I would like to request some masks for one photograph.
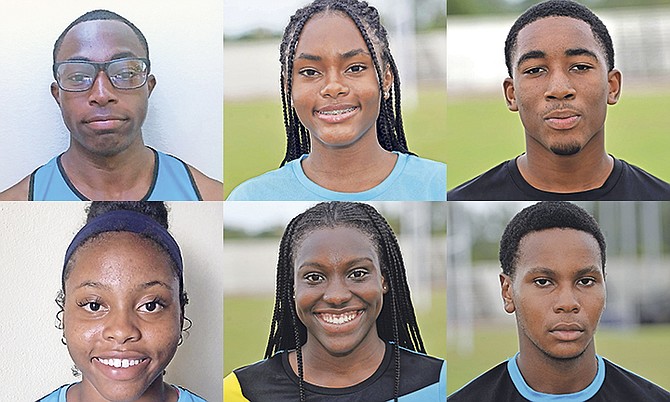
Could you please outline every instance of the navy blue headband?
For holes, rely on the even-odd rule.
[[[175,264],[179,275],[180,284],[183,276],[183,264],[179,246],[167,230],[152,218],[144,214],[129,210],[115,210],[97,216],[80,229],[73,239],[68,248],[65,255],[62,276],[62,285],[64,289],[66,267],[73,254],[86,240],[101,233],[118,231],[123,232],[129,232],[147,236],[155,241],[165,249]]]

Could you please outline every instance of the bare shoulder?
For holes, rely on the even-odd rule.
[[[0,201],[27,201],[29,192],[30,175],[29,175],[11,187],[1,192],[0,193]]]
[[[189,170],[194,179],[200,193],[204,201],[223,201],[223,185],[222,183],[207,176],[192,166],[188,165]]]

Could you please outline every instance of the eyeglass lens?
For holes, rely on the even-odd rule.
[[[147,65],[143,60],[133,59],[122,59],[109,62],[103,65],[105,71],[113,86],[119,89],[133,89],[138,88],[146,83],[147,75]],[[78,62],[65,62],[59,65],[57,71],[58,82],[62,89],[73,91],[84,91],[90,89],[94,82],[98,72],[98,67],[96,64],[82,61]]]

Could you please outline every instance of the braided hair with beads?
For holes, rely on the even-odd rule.
[[[380,91],[384,92],[383,79],[386,69],[390,69],[393,77],[393,86],[389,90],[389,96],[382,96],[380,102],[380,111],[376,122],[377,138],[379,143],[384,149],[414,155],[408,149],[402,121],[400,83],[398,69],[390,51],[386,30],[381,23],[378,11],[366,2],[357,0],[316,0],[309,5],[298,10],[291,18],[285,30],[280,48],[281,75],[280,75],[283,116],[287,139],[286,154],[280,166],[305,154],[310,152],[311,146],[308,130],[300,121],[293,107],[292,94],[293,81],[292,74],[296,47],[305,24],[315,15],[331,12],[339,12],[347,16],[355,23],[367,46],[375,68]]]
[[[369,237],[378,255],[382,273],[390,289],[383,297],[383,307],[376,321],[378,336],[384,341],[392,344],[395,369],[394,400],[398,398],[400,390],[400,347],[426,354],[419,330],[410,296],[403,259],[395,234],[385,219],[371,206],[363,203],[341,202],[328,202],[318,204],[292,219],[286,228],[280,243],[277,271],[275,304],[268,342],[265,354],[265,359],[280,351],[295,350],[298,368],[300,401],[305,401],[304,374],[301,346],[307,341],[307,329],[297,316],[294,297],[294,263],[296,251],[308,235],[318,229],[344,227],[356,229]]]

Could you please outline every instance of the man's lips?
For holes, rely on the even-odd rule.
[[[555,110],[543,116],[543,118],[547,124],[552,128],[556,130],[568,130],[574,128],[578,124],[581,119],[581,114],[575,111],[571,110]]]
[[[119,127],[124,124],[128,119],[120,116],[112,115],[95,115],[97,116],[92,116],[85,119],[83,121],[86,125],[97,130],[106,130],[115,129]]]
[[[97,114],[95,115],[89,116],[83,119],[84,124],[85,123],[89,123],[102,121],[117,120],[126,120],[128,119],[123,116],[111,114]]]
[[[560,323],[555,325],[551,328],[549,332],[556,337],[559,341],[572,341],[576,340],[582,336],[585,331],[583,327],[577,323]]]

